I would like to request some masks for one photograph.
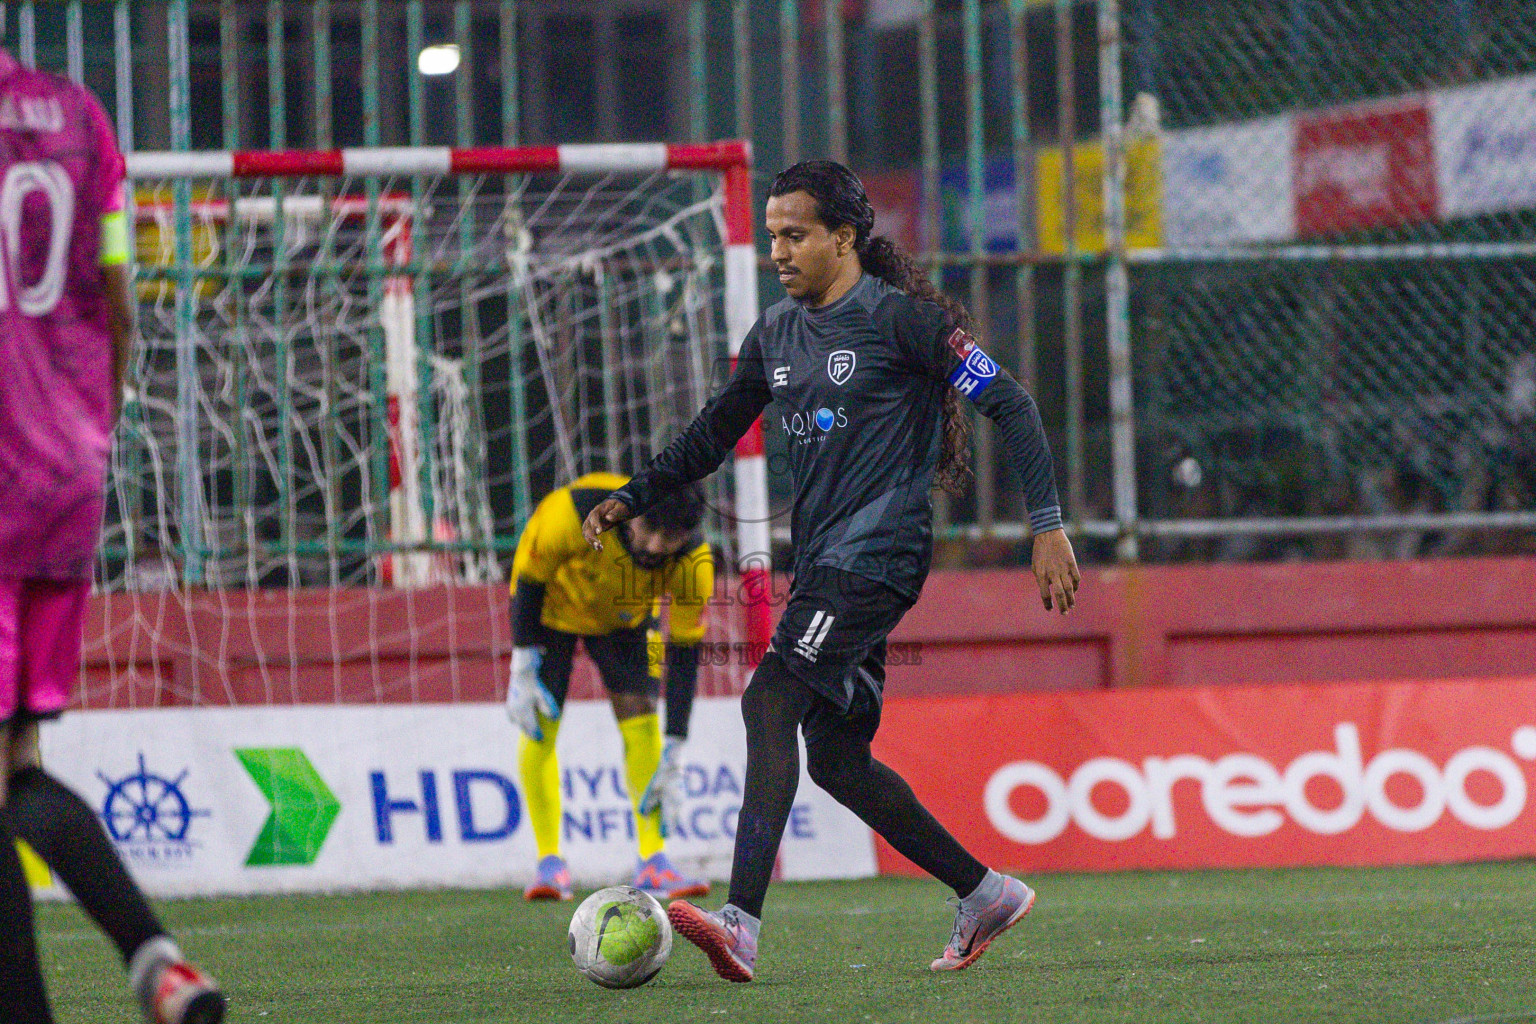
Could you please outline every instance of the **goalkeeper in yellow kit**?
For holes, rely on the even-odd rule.
[[[623,525],[619,543],[596,552],[584,541],[580,527],[590,510],[629,479],[617,474],[592,472],[543,498],[522,532],[514,558],[512,586],[513,662],[507,698],[508,715],[521,731],[519,768],[539,858],[535,880],[524,890],[526,899],[572,899],[572,881],[560,848],[562,809],[556,740],[578,638],[601,674],[623,739],[626,781],[635,810],[635,827],[640,864],[633,884],[660,899],[707,894],[708,882],[680,875],[664,852],[663,813],[676,813],[682,789],[681,747],[686,738],[697,673],[696,647],[705,634],[705,605],[713,591],[714,566],[710,548],[697,534],[703,505],[686,490]],[[663,662],[666,668],[666,737],[664,743],[656,708]],[[669,629],[663,657],[656,623],[663,597],[670,600]]]

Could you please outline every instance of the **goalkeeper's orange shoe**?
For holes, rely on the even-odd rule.
[[[534,881],[524,889],[524,898],[529,901],[547,900],[558,901],[570,901],[574,894],[572,880],[565,861],[556,854],[541,859],[538,864]]]
[[[223,1019],[227,1001],[215,982],[185,960],[176,944],[164,935],[144,943],[131,959],[129,967],[130,982],[138,998],[148,1024],[219,1024]]]

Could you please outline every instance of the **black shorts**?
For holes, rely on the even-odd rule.
[[[866,740],[872,740],[880,722],[885,676],[886,638],[912,604],[911,599],[887,585],[838,569],[815,565],[794,578],[788,602],[770,644],[797,678],[808,685],[820,697],[801,722],[807,744],[812,744],[831,730],[849,730]]]
[[[581,640],[587,654],[597,666],[604,687],[612,694],[638,693],[655,698],[660,690],[659,664],[653,671],[649,658],[649,635],[654,629],[653,622],[599,636],[580,636],[546,628],[543,644],[544,652],[539,678],[562,708],[567,696],[577,640]]]

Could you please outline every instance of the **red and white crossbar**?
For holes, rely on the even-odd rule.
[[[713,171],[723,176],[723,216],[727,235],[725,307],[729,350],[733,363],[758,313],[756,252],[752,241],[751,144],[739,139],[696,144],[633,143],[481,148],[415,147],[346,148],[322,151],[254,151],[138,152],[127,155],[127,173],[132,179],[348,177],[473,174],[570,174],[649,173],[669,171]],[[761,423],[760,419],[736,445],[737,528],[743,591],[746,595],[748,636],[759,656],[769,637],[770,518]]]
[[[350,148],[316,151],[139,152],[128,156],[129,173],[133,178],[349,176],[469,173],[577,173],[646,172],[668,170],[726,170],[733,166],[751,166],[751,145],[740,140],[698,144],[581,144],[535,147],[485,147],[481,148],[417,147]]]
[[[264,151],[134,152],[127,157],[128,176],[135,179],[210,178],[269,178],[469,174],[473,173],[508,174],[556,173],[575,174],[638,173],[669,171],[716,171],[726,177],[725,202],[728,244],[751,244],[750,173],[752,154],[750,144],[739,139],[696,144],[630,143],[516,147],[453,148],[447,147],[388,147],[303,151]]]

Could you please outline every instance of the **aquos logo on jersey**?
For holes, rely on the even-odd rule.
[[[830,431],[849,425],[845,406],[838,406],[835,410],[827,407],[799,412],[795,412],[781,418],[781,424],[785,434],[795,437],[798,443],[807,443],[823,439]]]
[[[976,344],[974,339],[959,327],[946,338],[946,343],[962,361],[949,376],[949,382],[960,391],[973,399],[983,391],[997,376],[999,368]]]

